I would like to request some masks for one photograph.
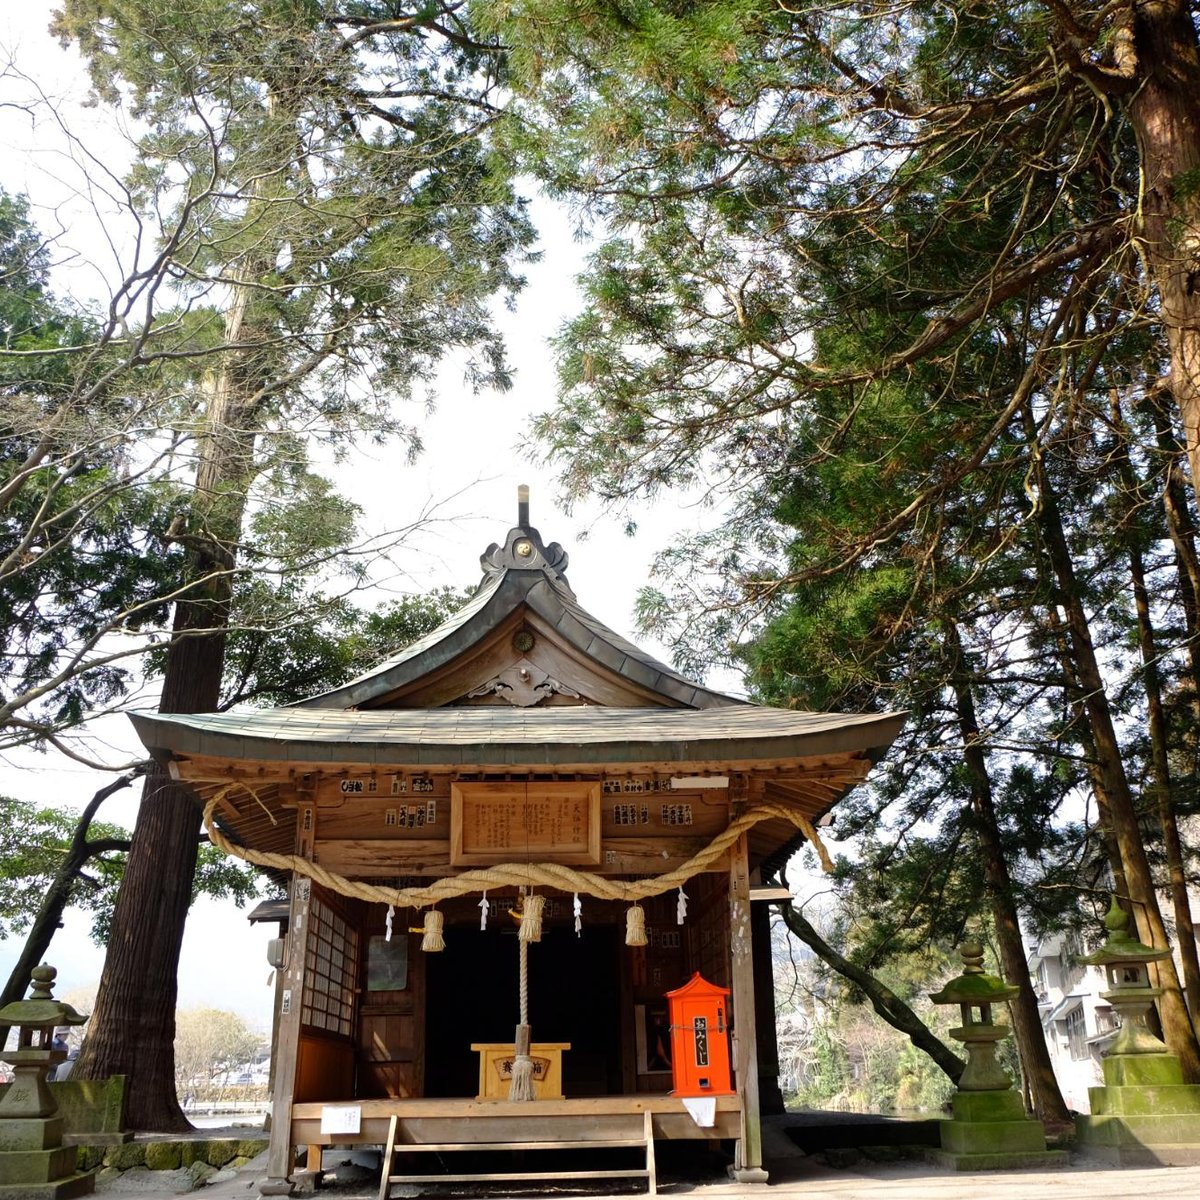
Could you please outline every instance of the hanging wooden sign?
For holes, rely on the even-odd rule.
[[[451,816],[450,862],[454,865],[488,865],[501,862],[543,861],[572,865],[599,865],[601,853],[600,782],[550,782],[455,782],[451,788]]]

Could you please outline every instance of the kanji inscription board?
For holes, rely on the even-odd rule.
[[[563,783],[485,782],[454,783],[451,787],[451,863],[455,865],[486,865],[509,861],[543,861],[574,865],[599,865],[601,853],[600,783],[568,781]]]

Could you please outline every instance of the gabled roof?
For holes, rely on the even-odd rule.
[[[466,659],[525,615],[573,649],[602,673],[612,673],[643,691],[647,706],[696,709],[742,705],[746,702],[695,683],[614,632],[580,606],[566,578],[567,554],[557,542],[546,546],[537,530],[528,523],[527,502],[520,505],[520,524],[509,530],[503,546],[493,543],[480,558],[485,574],[473,598],[438,628],[343,686],[299,702],[296,707],[326,709],[417,707],[401,697],[425,680]]]
[[[570,775],[609,780],[644,774],[686,788],[693,778],[739,775],[747,796],[790,807],[816,821],[882,758],[904,722],[904,713],[830,714],[760,707],[694,683],[624,639],[581,608],[564,575],[568,557],[557,544],[546,545],[528,520],[527,500],[522,496],[517,525],[482,555],[484,577],[472,600],[436,630],[344,686],[288,707],[193,714],[131,713],[142,743],[180,779],[208,799],[233,780],[250,781],[244,797],[222,795],[222,820],[242,844],[282,853],[292,850],[296,831],[274,814],[302,778],[328,781],[353,776],[401,775],[526,777]],[[753,865],[785,858],[800,840],[792,820],[777,817],[759,824],[747,836]]]

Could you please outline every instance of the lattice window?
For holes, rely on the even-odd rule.
[[[355,990],[358,974],[358,934],[330,907],[313,896],[310,905],[305,961],[305,985],[302,1024],[348,1037],[353,1035]]]

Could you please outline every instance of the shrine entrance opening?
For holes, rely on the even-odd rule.
[[[572,1048],[562,1055],[562,1090],[565,1097],[621,1094],[622,1090],[619,950],[622,946],[615,923],[596,924],[598,903],[589,904],[589,920],[577,937],[570,925],[548,926],[529,952],[529,1014],[535,1043],[567,1043]],[[427,972],[425,1094],[430,1097],[475,1097],[479,1087],[479,1054],[470,1047],[480,1043],[512,1043],[518,1014],[518,945],[516,928],[508,916],[508,902],[494,904],[487,931],[458,926],[447,930],[445,951],[425,957]]]

